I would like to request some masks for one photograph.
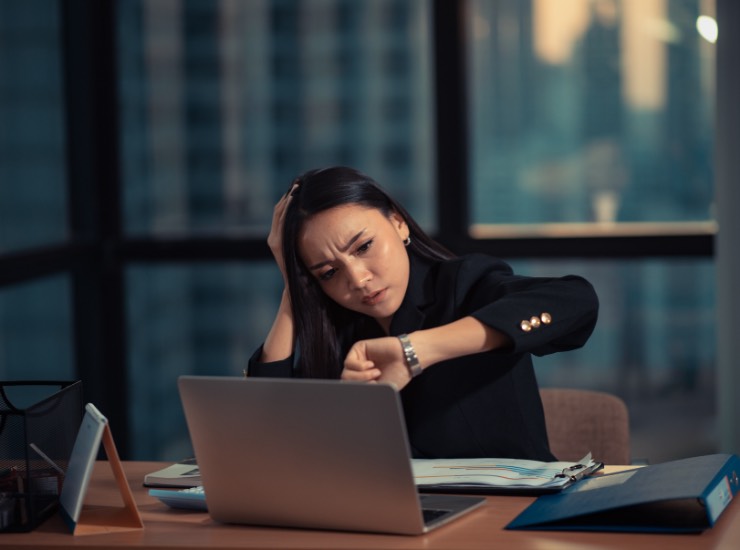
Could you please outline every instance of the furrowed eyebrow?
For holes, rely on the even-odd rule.
[[[339,248],[339,252],[345,252],[350,249],[353,244],[365,233],[366,229],[367,228],[363,228],[347,242],[347,244]],[[307,268],[312,271],[320,268],[331,263],[331,260],[325,260]]]

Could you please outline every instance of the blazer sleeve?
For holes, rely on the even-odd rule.
[[[292,377],[294,374],[293,364],[294,366],[294,354],[283,360],[271,362],[260,362],[259,359],[262,356],[263,346],[261,345],[250,358],[248,362],[247,375],[254,377],[268,377],[283,378]]]
[[[593,286],[582,277],[571,275],[556,278],[548,277],[529,277],[514,274],[510,266],[501,260],[481,255],[472,255],[461,259],[455,285],[456,301],[460,305],[461,315],[469,315],[507,335],[513,343],[513,353],[528,352],[538,356],[575,349],[584,345],[594,330],[598,315],[599,301]]]

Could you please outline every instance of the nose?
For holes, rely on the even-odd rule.
[[[365,287],[367,283],[372,279],[370,272],[362,265],[352,265],[347,268],[349,283],[352,288],[361,289]]]

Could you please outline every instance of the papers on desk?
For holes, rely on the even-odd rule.
[[[546,462],[512,459],[412,459],[412,465],[416,484],[421,492],[512,493],[539,494],[551,492],[557,492],[603,467],[602,463],[594,462],[590,453],[577,462]]]

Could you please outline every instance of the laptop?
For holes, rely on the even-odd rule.
[[[200,471],[209,513],[214,520],[225,523],[414,535],[423,533],[453,520],[479,506],[486,500],[482,497],[445,495],[419,495],[414,482],[404,419],[398,393],[391,385],[354,383],[335,380],[281,379],[198,376],[180,376],[178,386],[196,459]]]

